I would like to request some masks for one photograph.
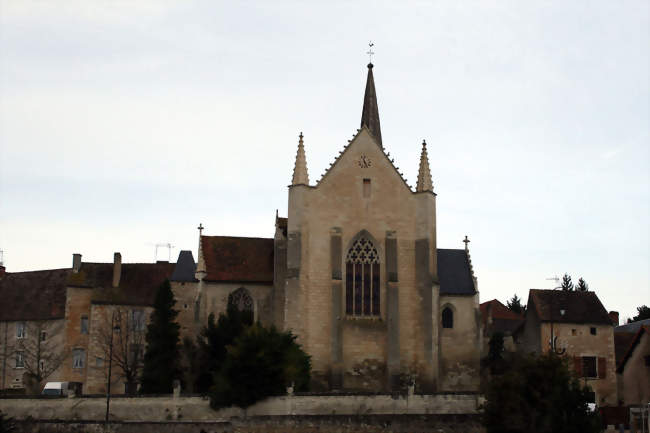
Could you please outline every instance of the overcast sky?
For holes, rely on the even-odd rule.
[[[380,2],[52,1],[0,0],[0,244],[8,272],[71,266],[73,253],[82,253],[85,261],[111,261],[113,252],[120,251],[125,262],[152,262],[156,243],[172,243],[172,261],[181,249],[197,250],[199,222],[209,235],[273,236],[275,211],[287,215],[287,187],[291,177],[299,132],[304,133],[310,180],[315,182],[359,126],[366,75],[368,40],[375,42],[374,69],[384,144],[411,185],[415,184],[422,138],[427,140],[438,211],[438,247],[463,248],[462,239],[467,234],[482,301],[498,298],[503,302],[515,293],[525,299],[529,288],[552,288],[550,277],[568,272],[574,280],[583,277],[609,310],[620,310],[622,318],[633,315],[637,306],[650,303],[649,1],[454,1]],[[167,251],[160,248],[157,259],[167,259]]]

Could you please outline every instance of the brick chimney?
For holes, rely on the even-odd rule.
[[[119,287],[121,272],[122,260],[121,255],[119,252],[115,252],[114,255],[113,278],[112,283],[112,287],[116,288]]]
[[[81,266],[82,255],[74,252],[73,257],[72,272],[77,274],[80,270]]]
[[[615,311],[610,311],[609,313],[609,317],[611,321],[614,326],[619,326],[619,312]]]

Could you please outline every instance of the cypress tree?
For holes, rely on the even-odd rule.
[[[154,304],[154,308],[148,328],[146,337],[147,347],[144,358],[144,364],[141,383],[141,392],[148,394],[172,393],[173,379],[180,379],[179,358],[179,334],[180,326],[175,321],[178,311],[173,309],[176,302],[168,280],[165,280],[158,289]]]
[[[576,291],[581,291],[585,292],[589,290],[589,288],[587,284],[583,278],[579,278],[578,284],[576,287]]]
[[[565,291],[572,291],[574,290],[574,286],[568,273],[565,273],[562,279],[561,288]]]

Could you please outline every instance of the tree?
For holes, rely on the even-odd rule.
[[[526,305],[522,305],[521,300],[515,293],[514,295],[511,299],[507,301],[507,308],[516,313],[521,315],[525,314],[526,310]]]
[[[595,433],[600,431],[600,421],[597,414],[590,411],[587,404],[590,400],[591,388],[581,385],[568,369],[567,359],[553,354],[546,354],[538,357],[532,355],[515,357],[512,363],[503,375],[491,377],[486,394],[487,402],[484,409],[484,423],[488,433]]]
[[[22,336],[16,338],[13,344],[8,346],[5,352],[6,361],[15,360],[15,365],[24,368],[24,381],[28,394],[40,394],[42,383],[58,369],[68,356],[68,352],[64,348],[62,340],[64,325],[63,321],[53,320],[24,321],[19,324]]]
[[[562,278],[561,288],[565,291],[570,291],[574,290],[574,287],[571,278],[568,274],[566,272]]]
[[[639,307],[637,307],[637,312],[638,314],[631,319],[628,319],[628,323],[629,323],[641,320],[650,319],[650,307],[646,306],[647,305],[643,305]]]
[[[200,374],[197,379],[195,386],[195,391],[203,394],[208,392],[213,383],[213,378],[226,358],[227,352],[226,347],[234,342],[236,338],[240,336],[248,326],[252,325],[253,321],[253,311],[245,309],[240,310],[233,302],[228,302],[226,314],[221,313],[216,323],[214,315],[210,314],[207,325],[203,329],[197,340],[199,352]]]
[[[583,278],[579,278],[578,284],[575,288],[576,292],[577,291],[585,292],[589,290],[588,284],[587,284]]]
[[[171,393],[174,379],[180,379],[179,356],[179,334],[180,326],[175,321],[178,311],[173,309],[176,302],[170,285],[169,280],[165,280],[158,289],[154,303],[154,309],[147,330],[146,339],[147,347],[145,352],[141,383],[141,392],[151,394]]]
[[[16,426],[14,421],[13,418],[7,416],[0,411],[0,433],[12,433],[16,431]]]
[[[227,347],[227,355],[222,366],[214,379],[214,385],[210,393],[211,407],[218,408],[233,405],[245,408],[266,397],[285,394],[287,386],[292,386],[297,391],[307,391],[309,386],[311,365],[310,358],[295,341],[296,337],[290,332],[279,332],[275,327],[267,328],[258,323],[247,328],[235,341],[233,345]]]
[[[142,370],[145,338],[146,323],[145,312],[141,309],[127,309],[123,307],[115,307],[105,314],[97,331],[98,343],[106,361],[103,365],[106,377],[108,377],[108,362],[112,355],[112,364],[113,368],[111,376],[116,372],[124,379],[127,394],[135,394],[139,377]]]

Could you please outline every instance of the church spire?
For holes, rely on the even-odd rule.
[[[375,138],[380,146],[382,146],[382,139],[381,134],[377,100],[372,69],[374,64],[370,63],[368,65],[368,72],[364,98],[361,122],[361,126],[366,126]]]
[[[299,141],[295,164],[292,181],[292,185],[309,185],[309,181],[307,168],[306,157],[304,149],[303,140],[303,136],[302,131],[299,136]]]
[[[433,192],[433,188],[430,170],[429,165],[428,155],[426,147],[426,141],[423,139],[419,170],[418,175],[417,181],[416,192],[421,192],[428,191]]]

